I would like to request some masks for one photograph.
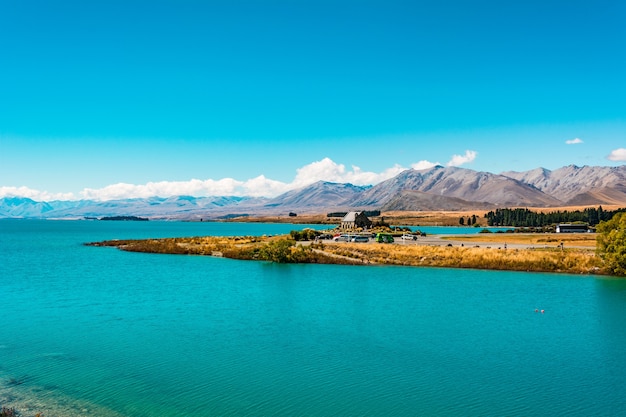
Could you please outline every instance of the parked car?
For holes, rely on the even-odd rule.
[[[376,241],[379,243],[393,243],[394,241],[394,239],[392,235],[387,233],[378,233],[376,236]]]
[[[349,242],[352,238],[353,237],[347,234],[342,234],[338,236],[336,236],[332,239],[337,242],[341,241],[345,242]]]
[[[369,242],[369,238],[367,236],[363,236],[359,235],[360,236],[354,236],[351,241],[354,242]]]
[[[404,234],[402,237],[403,240],[416,240],[419,238],[415,235],[411,234]]]

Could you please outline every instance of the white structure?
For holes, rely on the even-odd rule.
[[[558,224],[556,227],[556,233],[584,233],[589,232],[589,229],[587,224]]]
[[[370,227],[372,223],[370,219],[362,212],[348,212],[344,217],[341,222],[341,229],[354,229],[359,227],[364,228]]]

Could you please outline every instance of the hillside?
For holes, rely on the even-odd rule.
[[[542,192],[557,197],[565,205],[573,205],[622,204],[626,204],[626,165],[616,167],[580,166],[570,165],[553,171],[541,168],[524,172],[505,172],[500,175],[509,177],[534,187]]]
[[[357,186],[350,184],[345,184],[320,181],[299,189],[290,191],[270,200],[264,205],[266,208],[273,207],[282,207],[288,210],[316,209],[321,207],[348,208],[352,206],[352,201],[365,191],[371,188],[371,186]]]
[[[433,196],[448,197],[481,204],[489,204],[495,206],[558,206],[562,202],[529,185],[515,179],[500,175],[460,168],[437,166],[427,170],[407,170],[394,177],[375,186],[362,194],[358,200],[354,202],[353,206],[384,206],[392,200],[396,199],[404,191],[419,191]],[[442,200],[440,209],[451,210],[458,202],[451,200]],[[428,208],[417,206],[408,209],[415,210]]]
[[[485,210],[500,207],[547,207],[612,205],[626,206],[626,166],[610,167],[579,167],[572,165],[552,171],[542,168],[524,172],[507,172],[496,174],[455,167],[438,166],[425,170],[409,169],[390,179],[373,186],[359,186],[321,181],[299,189],[293,190],[273,198],[259,198],[224,196],[208,197],[178,196],[166,198],[157,197],[107,201],[93,201],[89,200],[38,202],[28,198],[8,197],[0,199],[0,218],[73,218],[115,216],[137,216],[155,219],[175,219],[184,220],[217,219],[238,215],[257,216],[279,216],[294,212],[298,214],[314,214],[362,209],[390,211],[423,211],[442,210],[446,211]]]

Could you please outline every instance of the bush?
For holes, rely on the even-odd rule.
[[[291,238],[296,241],[310,241],[315,239],[320,233],[320,232],[308,228],[301,231],[297,231],[293,230],[290,233]]]
[[[597,230],[598,234],[596,238],[597,244],[597,254],[604,260],[607,270],[613,274],[622,276],[626,275],[626,213],[618,213],[610,220],[602,222],[598,225]]]
[[[286,263],[291,262],[291,247],[295,245],[295,241],[285,239],[282,239],[269,243],[263,247],[259,251],[259,259],[264,260],[270,261],[278,263]]]

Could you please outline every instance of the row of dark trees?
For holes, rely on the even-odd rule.
[[[477,221],[477,219],[476,215],[472,215],[472,216],[467,218],[467,222],[466,222],[464,217],[460,217],[459,222],[460,225],[463,226],[465,225],[470,226],[475,225]]]
[[[560,223],[572,223],[579,222],[586,223],[590,226],[595,226],[602,221],[608,221],[616,214],[622,212],[626,212],[626,208],[622,208],[615,210],[603,210],[600,205],[598,208],[587,208],[583,210],[569,211],[556,211],[547,213],[537,212],[522,208],[512,209],[504,208],[488,212],[485,217],[489,226],[531,227],[541,227],[548,226]]]

